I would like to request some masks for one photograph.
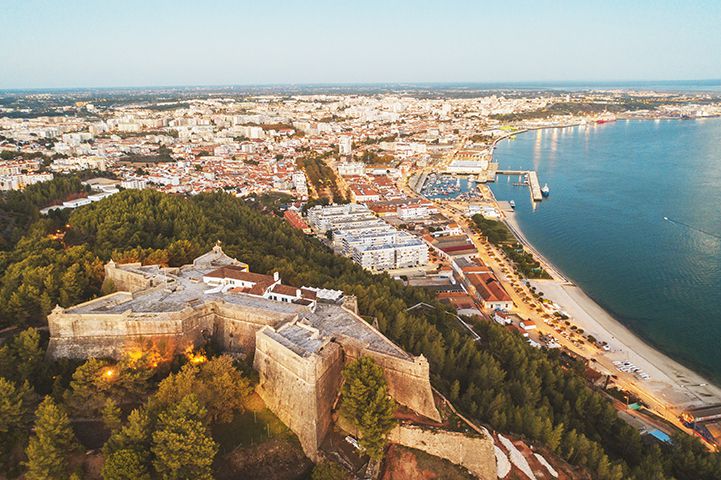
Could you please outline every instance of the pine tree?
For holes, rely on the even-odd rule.
[[[250,382],[234,367],[232,358],[228,355],[220,355],[198,366],[188,363],[178,373],[171,375],[162,381],[154,398],[155,405],[160,408],[174,404],[178,399],[190,394],[194,394],[206,412],[207,420],[211,423],[226,423],[231,422],[235,413],[244,410],[244,401],[251,392]]]
[[[44,352],[40,345],[40,336],[38,331],[34,328],[27,328],[18,334],[13,340],[13,350],[16,358],[18,374],[21,381],[33,377],[39,372],[44,356]]]
[[[102,410],[102,414],[103,422],[108,429],[112,432],[118,431],[122,424],[121,415],[121,411],[116,402],[111,398],[106,399],[106,400]]]
[[[562,440],[564,435],[564,429],[565,427],[563,423],[560,423],[551,431],[549,436],[546,440],[548,447],[555,452],[558,452]]]
[[[112,366],[108,361],[91,358],[76,368],[72,376],[70,387],[65,393],[65,402],[72,413],[93,416],[100,414],[110,391],[117,380],[117,369],[109,370]],[[111,376],[106,373],[111,371],[116,373]]]
[[[0,345],[0,377],[8,379],[12,379],[16,377],[16,372],[14,367],[16,362],[15,361],[13,352],[9,345]]]
[[[375,459],[381,458],[386,444],[387,435],[396,423],[394,417],[395,405],[388,393],[388,387],[381,367],[371,358],[366,356],[349,363],[343,370],[344,383],[342,389],[342,395],[341,412],[357,426],[361,433],[360,444],[369,455]]]
[[[153,443],[152,452],[155,457],[153,464],[158,475],[165,480],[195,479],[202,480],[212,480],[212,463],[218,447],[210,435],[208,429],[202,420],[206,414],[204,408],[200,406],[195,396],[191,394],[185,397],[177,404],[158,416],[158,425],[152,436]]]
[[[146,458],[140,453],[131,449],[121,449],[107,456],[103,465],[101,473],[104,480],[150,480],[151,477],[146,464]]]
[[[449,398],[451,402],[455,402],[459,398],[460,392],[460,382],[456,378],[452,383],[450,387]]]
[[[15,447],[24,437],[29,425],[27,421],[29,417],[29,408],[28,401],[30,390],[29,384],[26,382],[22,385],[18,387],[10,381],[4,378],[0,377],[0,467],[7,467],[7,463],[12,452]]]
[[[50,396],[46,396],[36,410],[36,418],[33,435],[30,440],[26,450],[27,460],[25,464],[28,470],[25,477],[28,480],[46,480],[65,479],[68,475],[68,455],[79,448],[67,414],[54,402]]]
[[[59,303],[65,307],[72,306],[83,298],[85,289],[83,283],[84,277],[79,264],[74,264],[63,273],[61,280],[61,285],[59,295]]]
[[[150,459],[149,455],[151,443],[151,419],[146,410],[135,409],[128,415],[127,422],[121,429],[113,433],[103,447],[103,454],[107,457],[117,451],[125,449],[131,449],[144,456],[145,463],[148,463]]]

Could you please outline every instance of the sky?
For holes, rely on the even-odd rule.
[[[427,1],[325,0],[319,1],[245,0],[93,0],[0,0],[0,89],[19,88],[337,83],[600,81],[720,79],[721,68],[721,0],[631,0],[579,1],[565,0]]]

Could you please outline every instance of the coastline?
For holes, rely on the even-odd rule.
[[[539,252],[525,236],[516,218],[516,212],[499,208],[503,213],[503,220],[520,243],[532,253],[553,278],[549,280],[530,280],[530,284],[543,292],[545,298],[555,303],[571,317],[571,322],[598,340],[607,342],[611,350],[596,349],[594,353],[582,355],[593,362],[595,368],[603,373],[615,376],[615,382],[624,388],[634,392],[646,403],[665,417],[677,417],[685,409],[721,403],[721,388],[688,367],[671,358],[639,337],[591,298],[562,271]],[[622,373],[612,361],[629,361],[650,375],[650,380],[643,380],[630,373]],[[494,203],[499,204],[492,191],[488,188]]]

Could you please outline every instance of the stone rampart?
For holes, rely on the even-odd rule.
[[[416,426],[399,425],[390,432],[389,441],[404,446],[417,449],[438,457],[446,459],[455,464],[464,467],[481,480],[497,480],[496,464],[493,441],[489,436],[473,436],[458,432],[453,432],[444,430],[428,429]]]
[[[306,455],[315,461],[319,460],[318,448],[330,428],[332,420],[331,409],[340,386],[343,353],[340,347],[332,342],[328,343],[318,352],[302,357],[267,335],[264,329],[257,333],[254,367],[259,373],[260,381],[257,390],[270,409],[297,435]]]
[[[79,314],[56,309],[48,317],[50,336],[48,355],[53,358],[119,357],[129,350],[145,348],[149,345],[162,346],[163,350],[173,354],[183,350],[189,345],[199,345],[212,331],[213,319],[206,307],[195,309],[189,307],[177,312],[172,312],[136,314],[130,311],[117,314]]]
[[[362,355],[370,356],[383,368],[391,396],[401,404],[434,421],[441,421],[441,417],[435,405],[429,378],[429,364],[423,356],[403,358],[367,349],[365,345],[352,338],[344,337],[336,340],[342,345],[349,360],[355,359]]]
[[[104,266],[106,280],[111,280],[116,290],[130,292],[134,292],[146,289],[151,286],[152,280],[144,275],[123,269],[117,268],[115,263],[111,261]],[[124,265],[134,267],[140,267],[142,263],[133,263]]]
[[[247,307],[240,308],[236,305],[226,303],[221,300],[211,303],[215,317],[214,324],[214,340],[225,350],[236,352],[240,351],[252,358],[255,351],[256,334],[263,326],[270,326],[274,327],[296,318],[296,314],[281,314],[264,309]]]

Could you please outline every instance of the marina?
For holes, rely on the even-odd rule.
[[[431,173],[426,177],[423,185],[420,190],[421,195],[433,200],[467,200],[478,196],[477,182],[474,176],[467,177],[452,175]]]

